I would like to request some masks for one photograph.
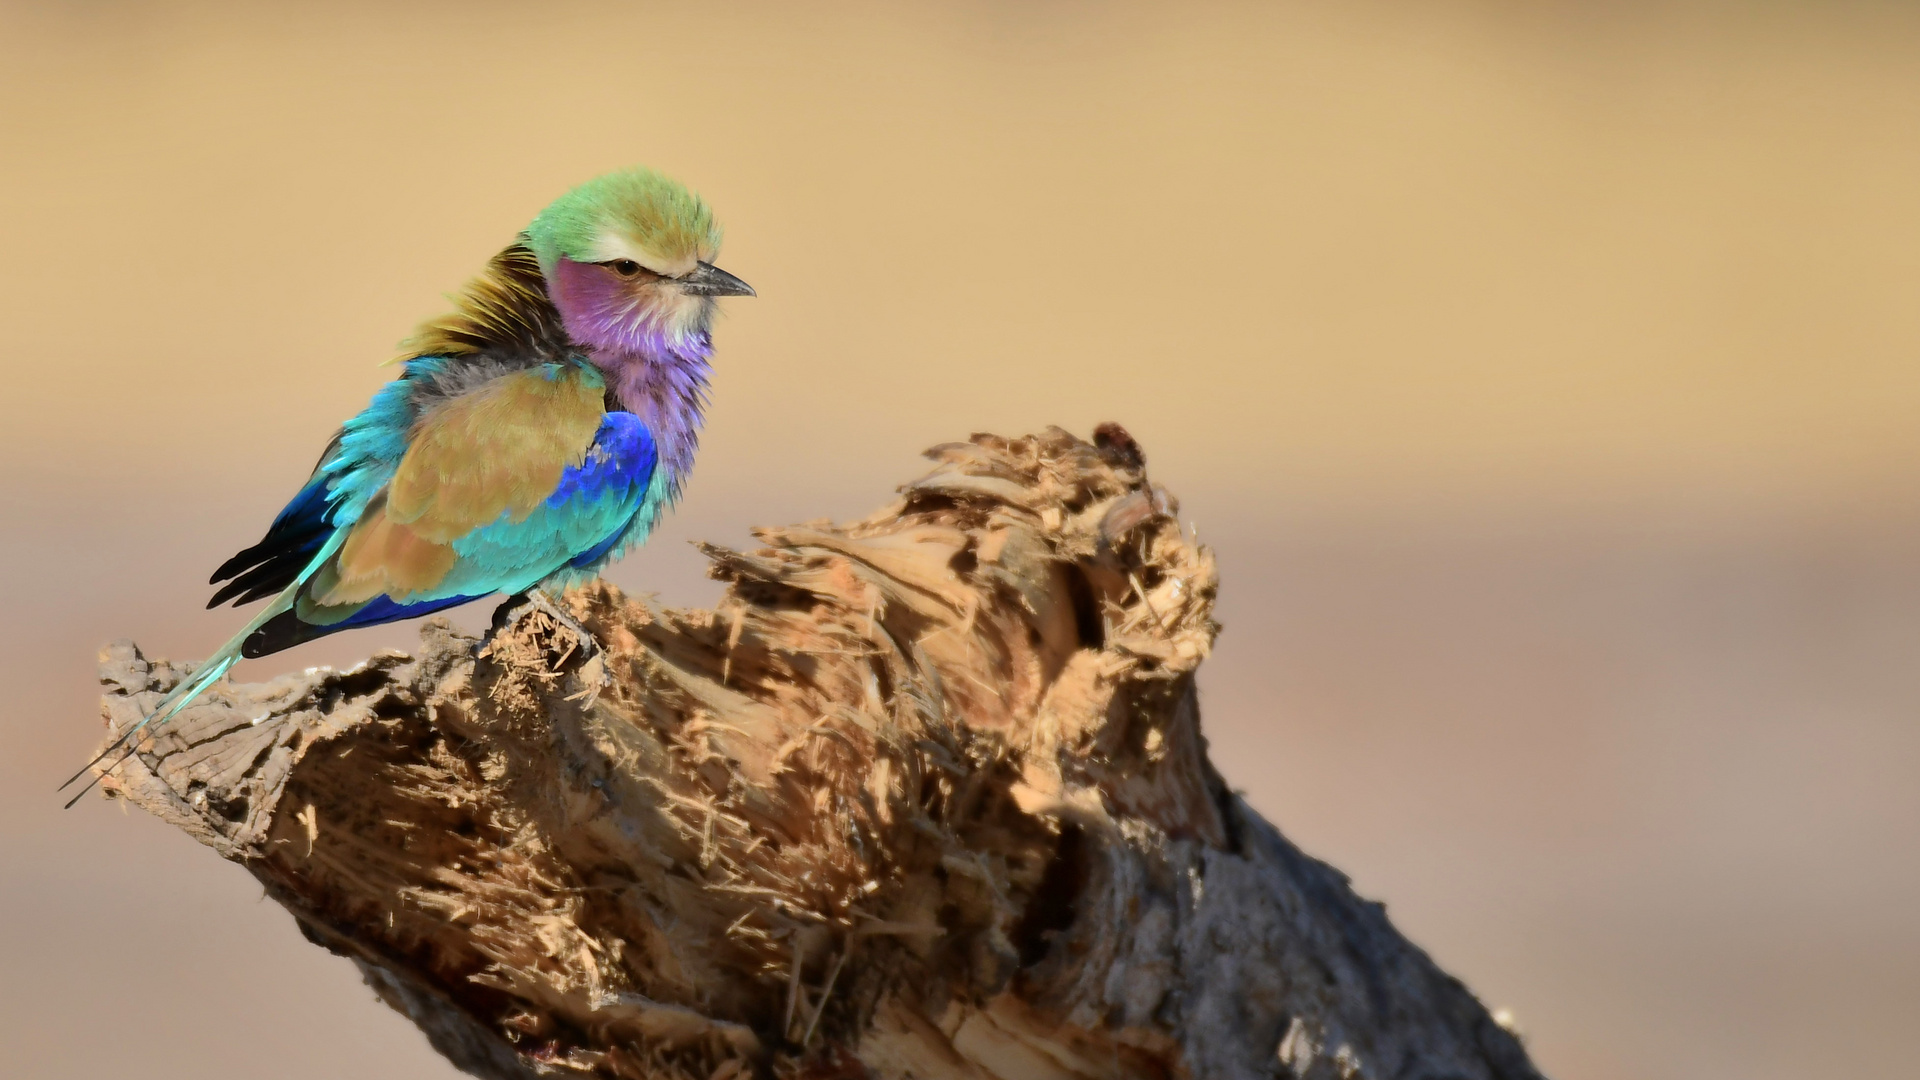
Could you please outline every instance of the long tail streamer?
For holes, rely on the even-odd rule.
[[[112,765],[99,771],[92,780],[64,805],[68,809],[137,750],[137,736],[149,727],[164,724],[190,705],[226,675],[241,660],[241,648],[246,639],[269,620],[292,607],[300,589],[318,568],[333,556],[345,539],[345,529],[334,533],[293,583],[225,644],[188,678],[184,680],[165,696],[153,711],[137,722],[56,790],[64,791],[115,751],[125,749]]]

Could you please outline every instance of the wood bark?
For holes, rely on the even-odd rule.
[[[1329,866],[1304,856],[1224,785],[1205,755],[1194,678],[1216,635],[1214,557],[1178,525],[1173,497],[1149,483],[1137,445],[1110,425],[1089,444],[1057,429],[1019,440],[982,436],[929,451],[937,467],[868,519],[758,530],[758,551],[703,547],[726,591],[714,610],[675,610],[598,583],[563,599],[593,642],[536,607],[520,607],[483,641],[431,621],[418,656],[384,652],[355,667],[222,687],[151,738],[104,785],[249,869],[313,942],[346,957],[457,1066],[480,1077],[856,1078],[1536,1078],[1521,1044]],[[187,671],[119,642],[101,658],[110,736],[134,721]]]

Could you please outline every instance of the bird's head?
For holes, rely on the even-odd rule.
[[[603,175],[572,189],[541,212],[527,230],[528,245],[538,261],[552,299],[571,338],[592,349],[635,353],[680,347],[706,335],[718,296],[755,295],[751,286],[711,264],[719,248],[720,230],[706,204],[683,185],[651,170],[636,168]]]

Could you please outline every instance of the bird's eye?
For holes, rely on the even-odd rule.
[[[615,272],[625,277],[632,277],[638,275],[643,268],[636,262],[628,259],[620,259],[608,264]]]

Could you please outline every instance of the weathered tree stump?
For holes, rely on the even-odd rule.
[[[483,643],[432,621],[418,657],[386,652],[356,667],[220,689],[151,739],[105,786],[249,869],[314,942],[356,961],[370,984],[463,1070],[494,1079],[561,1076],[730,1078],[1537,1077],[1518,1041],[1330,868],[1301,854],[1227,788],[1205,758],[1194,677],[1215,636],[1213,556],[1181,532],[1170,495],[1148,483],[1137,446],[1111,426],[1089,444],[1058,430],[1016,441],[986,436],[930,451],[938,467],[865,521],[760,530],[758,552],[704,548],[727,591],[715,611],[674,611],[597,584],[566,597],[599,648],[530,607]],[[109,727],[129,725],[185,672],[117,643],[102,657]]]

